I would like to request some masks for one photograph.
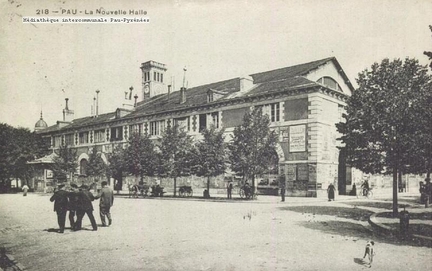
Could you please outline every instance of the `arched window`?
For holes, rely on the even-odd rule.
[[[80,175],[82,175],[86,176],[87,170],[88,161],[86,159],[82,159],[80,162]]]
[[[332,89],[342,92],[342,91],[339,84],[333,78],[329,77],[321,77],[321,78],[317,80],[317,82],[326,86]]]

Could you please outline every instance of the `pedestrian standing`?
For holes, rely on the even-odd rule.
[[[333,200],[334,202],[335,196],[335,190],[336,190],[334,185],[331,183],[328,187],[327,191],[328,193],[328,201],[329,201]]]
[[[285,180],[281,181],[281,201],[284,202],[285,200],[285,195],[286,189]]]
[[[65,226],[66,214],[68,207],[68,192],[64,190],[65,185],[63,184],[59,184],[57,190],[50,199],[51,202],[54,202],[54,210],[57,214],[57,219],[59,227],[59,233],[64,233]]]
[[[371,267],[373,260],[373,258],[375,254],[374,245],[374,241],[368,241],[365,248],[365,252],[363,257],[363,261],[367,255],[368,256],[369,264],[369,268]]]
[[[75,226],[75,230],[81,230],[82,228],[82,220],[85,214],[89,217],[93,230],[93,231],[97,231],[97,225],[95,219],[93,215],[93,207],[92,202],[94,198],[93,194],[89,191],[88,190],[88,186],[82,184],[81,189],[81,190],[78,194],[78,203],[76,207],[77,217],[76,225]]]
[[[233,186],[232,181],[229,181],[227,187],[227,197],[228,199],[232,199],[232,194]]]
[[[112,224],[112,218],[110,212],[110,208],[113,206],[114,196],[113,190],[109,187],[108,188],[107,183],[108,182],[104,181],[101,183],[102,187],[101,190],[95,198],[95,199],[99,199],[100,197],[100,206],[99,204],[100,210],[100,216],[102,224],[103,227],[107,226],[105,218],[105,215],[108,219],[108,226]]]
[[[28,184],[24,184],[23,188],[22,186],[23,196],[27,196],[27,195],[29,188],[27,185]]]

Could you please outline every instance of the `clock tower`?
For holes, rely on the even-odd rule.
[[[160,63],[153,61],[147,61],[141,65],[140,69],[142,70],[142,80],[143,100],[145,101],[155,96],[160,94],[167,93],[167,89],[164,83],[166,79],[165,73],[167,69],[165,64]]]

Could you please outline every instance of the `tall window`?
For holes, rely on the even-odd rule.
[[[96,130],[94,133],[94,142],[96,143],[105,142],[105,129],[100,129],[102,130]]]
[[[142,124],[132,124],[134,125],[130,125],[129,130],[131,135],[134,134],[142,135],[140,134],[142,134]]]
[[[60,136],[55,136],[53,141],[53,145],[54,147],[58,147],[62,145],[62,137]]]
[[[150,123],[150,135],[153,136],[161,135],[164,132],[165,128],[165,121],[163,120],[159,121],[154,121]]]
[[[111,141],[119,141],[123,140],[123,127],[121,126],[122,127],[117,127],[111,128]]]
[[[89,142],[89,132],[87,131],[88,132],[83,132],[79,133],[79,144],[88,144]]]
[[[74,144],[74,134],[72,133],[70,134],[66,134],[65,137],[65,144],[68,146],[73,146]]]
[[[219,128],[219,114],[218,112],[214,112],[210,114],[212,115],[211,116],[212,122],[215,127],[215,128]]]
[[[271,122],[276,122],[280,121],[280,104],[278,103],[273,103],[275,104],[270,104],[271,111],[271,115],[270,118]]]

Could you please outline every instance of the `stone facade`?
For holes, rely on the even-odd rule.
[[[308,63],[252,75],[250,79],[238,78],[171,92],[161,79],[166,69],[165,65],[155,62],[145,62],[141,68],[143,72],[143,100],[137,103],[132,110],[117,109],[115,112],[74,120],[61,127],[61,123],[39,131],[45,136],[51,138],[52,148],[58,148],[59,144],[66,144],[78,149],[79,163],[88,158],[88,151],[96,146],[99,153],[106,154],[111,152],[116,144],[127,145],[127,139],[131,133],[149,134],[153,139],[159,139],[167,125],[177,124],[197,139],[201,139],[200,130],[211,125],[225,129],[226,140],[229,140],[234,128],[242,123],[243,115],[256,105],[262,107],[264,113],[268,114],[271,121],[271,128],[280,135],[277,150],[279,157],[279,174],[284,176],[287,183],[287,195],[296,196],[322,196],[330,183],[344,188],[349,181],[349,171],[342,176],[339,164],[338,135],[335,124],[341,121],[346,99],[353,92],[353,87],[335,58],[329,58]],[[150,81],[158,75],[158,89],[149,89],[156,84]],[[197,185],[206,184],[191,177],[189,181]],[[155,68],[150,63],[156,63],[161,67],[158,74],[154,72]],[[222,177],[213,183],[219,187]]]

